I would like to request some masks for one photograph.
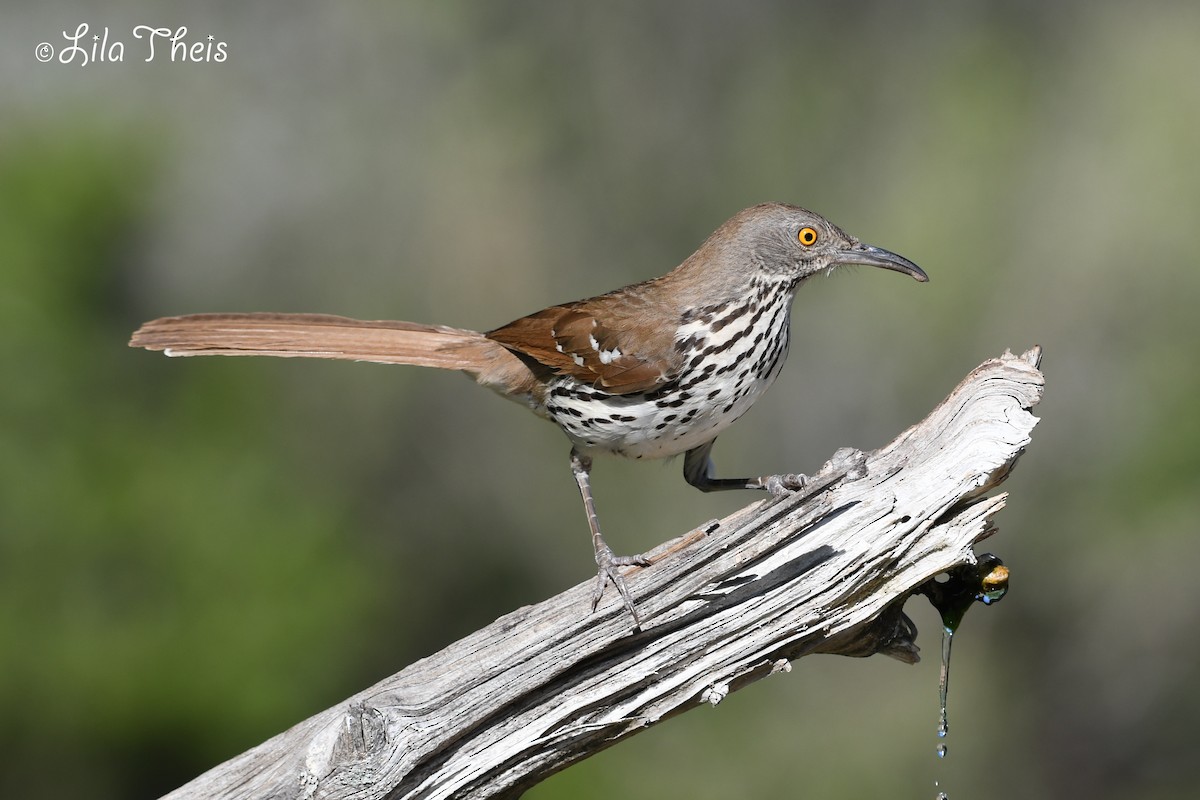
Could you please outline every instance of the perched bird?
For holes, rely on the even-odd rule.
[[[129,345],[162,351],[169,356],[219,355],[329,358],[424,366],[463,371],[487,387],[557,424],[571,441],[570,463],[584,503],[598,570],[591,608],[595,609],[609,580],[615,585],[638,626],[641,622],[618,566],[649,564],[643,556],[615,556],[601,535],[590,488],[592,455],[605,452],[636,459],[684,455],[684,479],[703,491],[746,488],[785,492],[801,486],[801,476],[786,475],[731,479],[713,477],[709,453],[717,436],[748,410],[778,376],[788,351],[790,310],[795,290],[810,278],[849,263],[900,271],[924,283],[929,278],[916,264],[892,252],[864,244],[816,213],[795,206],[771,203],[745,209],[721,225],[692,255],[666,275],[588,299],[552,306],[485,333],[456,328],[395,321],[364,321],[329,315],[256,313],[191,315],[151,320],[134,333]]]

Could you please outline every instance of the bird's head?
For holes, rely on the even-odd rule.
[[[714,236],[722,235],[723,244],[742,254],[742,262],[755,270],[792,279],[798,282],[841,265],[857,264],[892,270],[906,274],[921,282],[929,281],[926,273],[911,261],[890,251],[863,243],[820,215],[799,207],[774,203],[755,206],[744,210],[727,222]]]

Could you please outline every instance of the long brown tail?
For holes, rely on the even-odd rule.
[[[130,346],[162,351],[169,356],[197,356],[202,355],[307,357],[412,365],[466,371],[482,383],[508,396],[528,392],[534,377],[527,366],[507,349],[476,331],[398,321],[365,321],[331,315],[311,314],[244,313],[240,314],[200,314],[162,318],[145,323],[131,336]]]

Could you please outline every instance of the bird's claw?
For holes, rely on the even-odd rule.
[[[602,543],[596,549],[595,558],[598,566],[597,579],[592,594],[592,611],[595,611],[609,582],[615,586],[631,615],[637,628],[641,629],[641,622],[623,576],[619,572],[617,568],[623,566],[648,566],[652,563],[645,555],[627,556],[616,556],[606,544]]]
[[[760,485],[775,497],[781,497],[803,489],[815,481],[820,485],[823,480],[827,481],[832,477],[849,481],[860,479],[867,476],[866,454],[854,448],[845,447],[838,450],[829,461],[825,463],[817,474],[812,477],[802,474],[785,474],[773,475],[760,479]]]
[[[764,488],[774,497],[782,497],[804,488],[810,480],[808,476],[801,474],[790,474],[770,475],[765,479]]]

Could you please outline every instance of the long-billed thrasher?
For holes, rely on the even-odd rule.
[[[781,493],[801,487],[804,476],[786,475],[731,479],[713,478],[709,453],[717,436],[747,411],[776,378],[788,353],[790,308],[795,291],[809,278],[843,264],[862,264],[905,273],[922,282],[929,280],[917,265],[894,253],[862,243],[816,213],[786,204],[763,204],[743,210],[719,227],[691,256],[666,275],[591,298],[549,307],[486,333],[448,327],[395,321],[363,321],[329,315],[257,313],[188,315],[151,320],[134,333],[130,345],[181,356],[210,355],[308,357],[416,365],[463,371],[480,383],[557,424],[572,442],[570,461],[584,504],[599,572],[591,600],[594,611],[609,580],[614,584],[639,627],[640,620],[618,566],[649,564],[643,556],[617,557],[601,537],[590,488],[592,454],[610,453],[637,459],[684,455],[683,477],[702,491],[748,488]]]

